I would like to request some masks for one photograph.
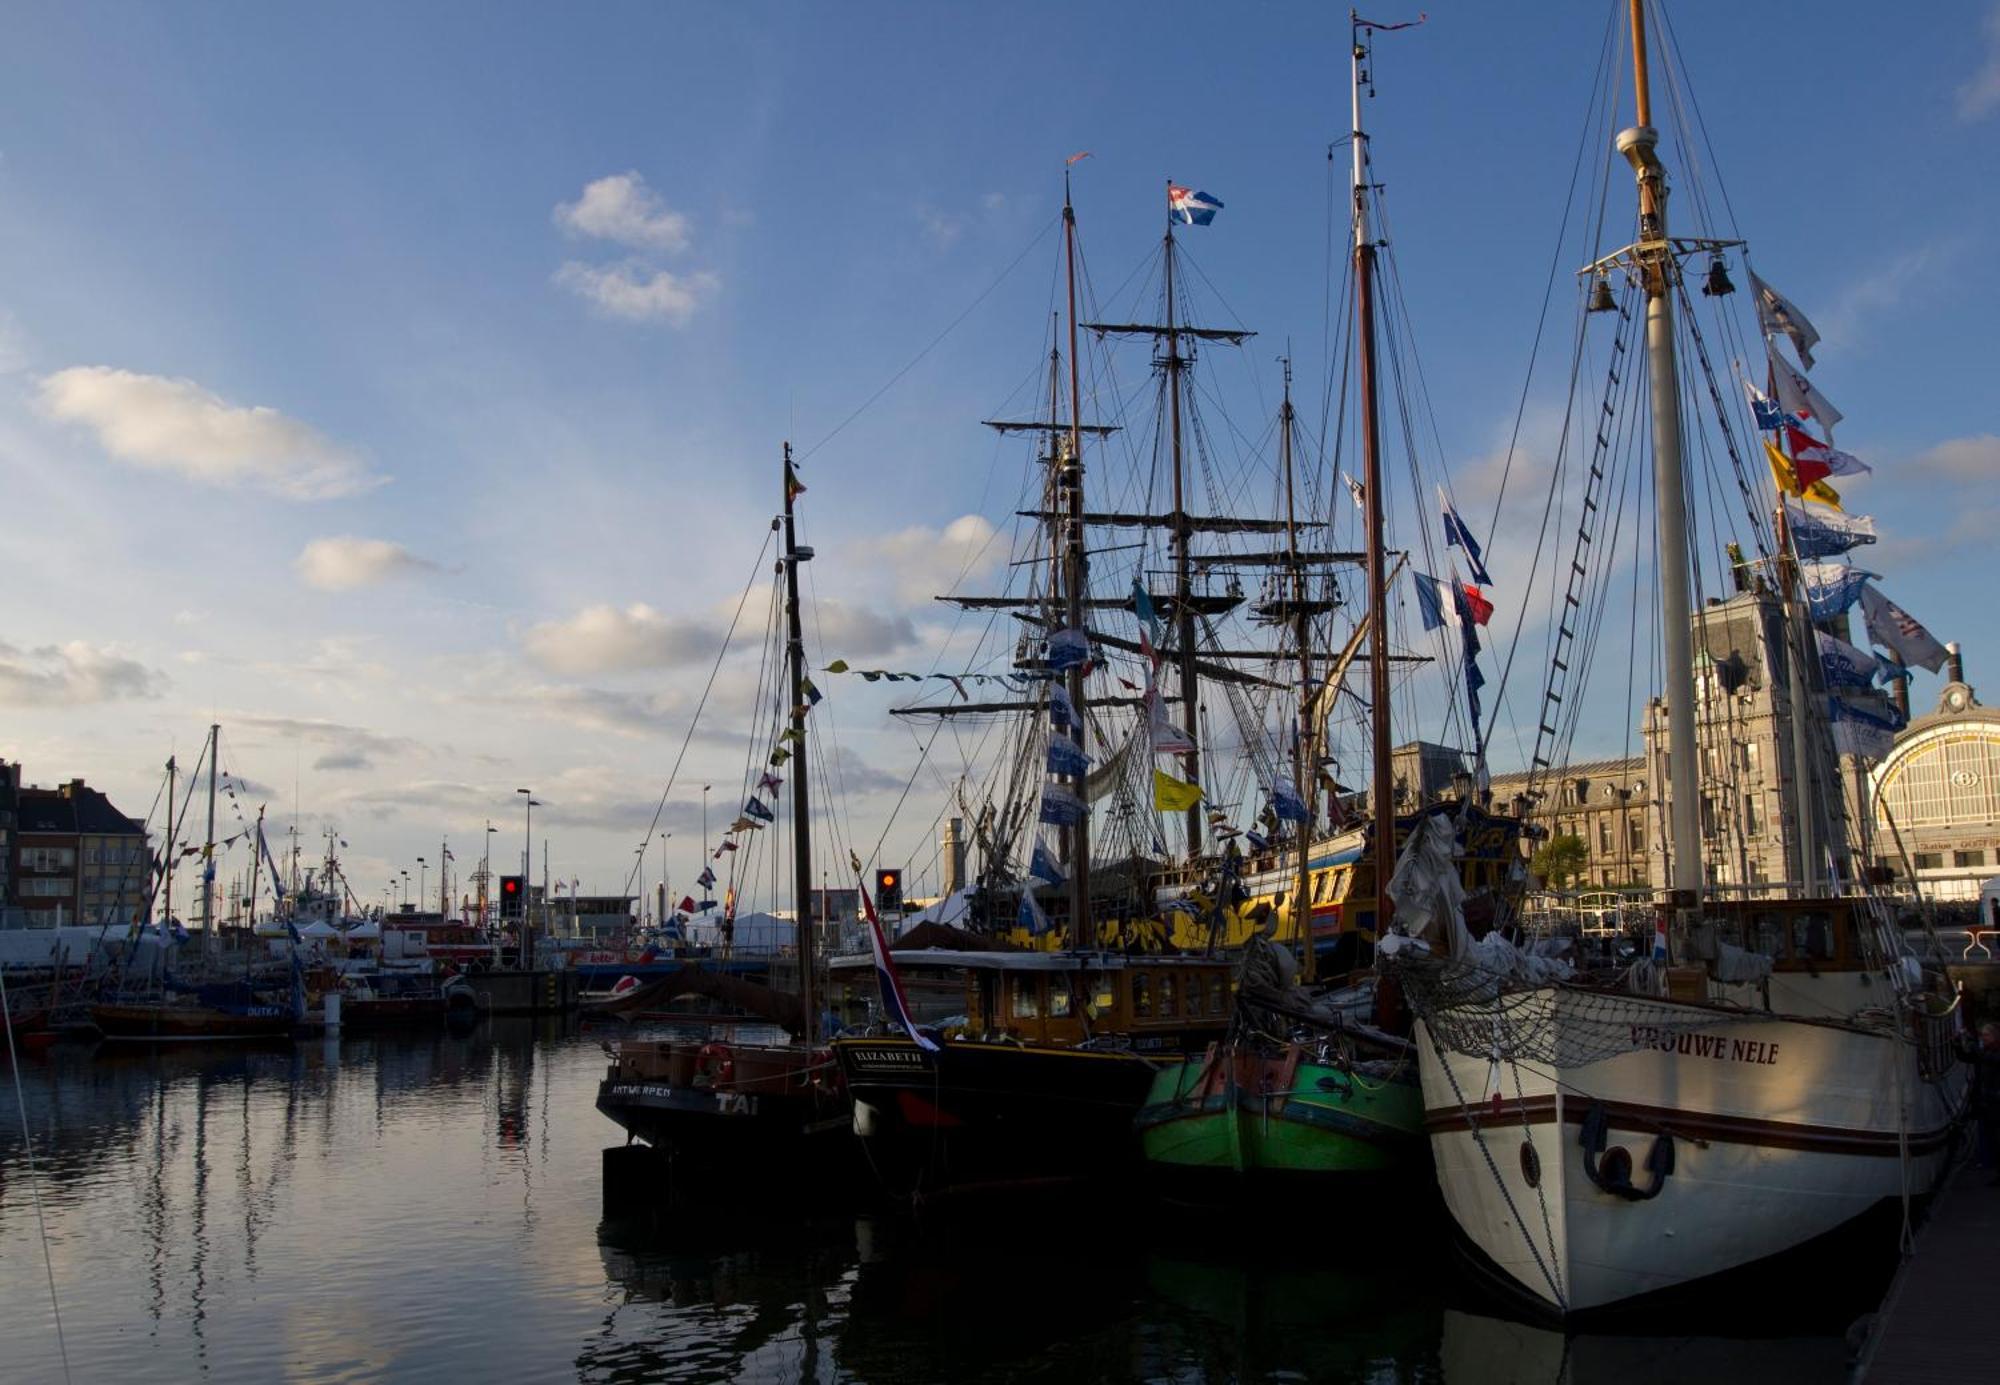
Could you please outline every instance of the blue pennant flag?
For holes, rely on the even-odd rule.
[[[1047,662],[1050,669],[1060,671],[1083,664],[1088,660],[1090,652],[1089,636],[1086,631],[1076,628],[1067,628],[1053,631],[1047,639]]]
[[[1030,878],[1039,880],[1052,887],[1066,883],[1066,877],[1053,853],[1045,843],[1038,840],[1034,844],[1029,871]]]
[[[1457,546],[1465,550],[1472,581],[1481,586],[1492,586],[1492,580],[1483,565],[1483,556],[1480,548],[1470,531],[1456,512],[1443,488],[1439,486],[1438,494],[1441,507],[1444,533],[1448,546]]]
[[[769,822],[774,820],[774,812],[758,798],[753,796],[746,803],[743,811],[746,816],[758,821]]]
[[[1052,725],[1059,730],[1080,729],[1079,720],[1075,706],[1066,689],[1061,684],[1051,682],[1049,686],[1049,708]]]
[[[1825,562],[1803,562],[1798,566],[1812,620],[1830,620],[1846,612],[1860,600],[1865,583],[1871,579],[1878,579],[1880,575],[1845,564]]]
[[[1040,808],[1039,820],[1044,823],[1061,826],[1073,825],[1081,820],[1085,811],[1083,802],[1075,793],[1065,786],[1057,784],[1045,785]]]
[[[1058,734],[1050,736],[1047,754],[1047,767],[1049,772],[1069,776],[1082,776],[1089,770],[1089,757],[1082,747],[1066,735]]]
[[[1017,925],[1033,936],[1038,937],[1049,930],[1050,923],[1035,897],[1033,891],[1024,889],[1020,898],[1020,904],[1017,916]]]
[[[1306,805],[1296,786],[1288,778],[1280,777],[1274,780],[1272,791],[1273,809],[1279,819],[1287,821],[1304,822],[1309,820],[1310,815]]]
[[[1216,213],[1224,208],[1224,204],[1206,192],[1171,184],[1168,189],[1170,218],[1183,224],[1195,226],[1206,226],[1212,223]]]

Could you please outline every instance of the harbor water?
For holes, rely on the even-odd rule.
[[[996,1216],[829,1215],[810,1224],[735,1214],[638,1231],[602,1220],[599,1152],[620,1134],[591,1104],[605,1064],[601,1035],[547,1023],[491,1021],[464,1035],[331,1039],[288,1047],[65,1048],[21,1061],[21,1093],[37,1166],[32,1180],[11,1079],[0,1124],[0,1380],[62,1380],[50,1275],[74,1381],[397,1381],[1382,1381],[1818,1382],[1843,1379],[1847,1354],[1837,1305],[1805,1325],[1769,1320],[1755,1336],[1710,1336],[1680,1320],[1643,1335],[1574,1337],[1512,1320],[1460,1283],[1440,1217],[1418,1197],[1404,1207],[1260,1204],[1219,1215],[1133,1199],[1128,1205],[1027,1202]]]

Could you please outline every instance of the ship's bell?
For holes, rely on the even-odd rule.
[[[1591,293],[1587,311],[1593,313],[1616,311],[1616,304],[1611,291],[1607,276],[1601,273],[1596,276]]]
[[[1707,296],[1718,297],[1733,293],[1735,288],[1727,273],[1723,258],[1719,254],[1711,260],[1702,292]]]

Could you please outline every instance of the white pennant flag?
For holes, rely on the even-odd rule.
[[[1779,352],[1772,341],[1767,340],[1766,346],[1778,398],[1785,410],[1796,415],[1809,418],[1827,430],[1842,422],[1843,415],[1813,385],[1803,372],[1792,365]]]
[[[1343,471],[1342,478],[1350,494],[1356,509],[1365,513],[1366,509],[1365,487],[1351,475]]]
[[[1164,701],[1157,688],[1149,688],[1145,694],[1149,715],[1150,731],[1153,751],[1157,754],[1191,754],[1197,747],[1186,732],[1168,718]]]
[[[1933,673],[1940,671],[1947,657],[1947,651],[1923,625],[1870,585],[1863,588],[1861,599],[1866,629],[1870,639],[1895,653],[1903,664],[1920,666]]]
[[[1801,363],[1808,371],[1815,365],[1810,349],[1820,341],[1820,335],[1812,324],[1799,309],[1758,277],[1753,271],[1749,275],[1761,327],[1766,336],[1784,335],[1791,340]]]

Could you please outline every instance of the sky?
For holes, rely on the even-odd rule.
[[[1244,418],[1261,417],[1288,343],[1303,381],[1324,380],[1328,241],[1346,234],[1328,148],[1348,127],[1345,17],[1330,6],[347,5],[339,7],[12,5],[0,57],[0,511],[11,578],[0,591],[0,752],[39,784],[81,777],[143,815],[169,753],[188,765],[216,721],[244,811],[346,838],[348,876],[365,897],[449,839],[463,869],[493,823],[496,856],[521,851],[520,787],[534,789],[555,878],[621,889],[681,751],[721,635],[748,582],[749,659],[730,657],[650,843],[678,882],[701,866],[701,784],[715,783],[712,836],[743,773],[781,444],[798,448],[818,659],[926,669],[951,628],[929,593],[1003,578],[1014,481],[979,421],[1020,403],[1046,346],[1064,157],[1085,150],[1074,193],[1093,286],[1109,301],[1156,255],[1163,182],[1188,181],[1228,204],[1188,248],[1218,309],[1261,332],[1236,380]],[[1670,9],[1723,188],[1762,273],[1815,318],[1825,338],[1813,379],[1847,414],[1838,441],[1876,467],[1849,494],[1883,529],[1866,565],[1942,638],[1964,641],[1969,681],[1997,683],[1979,556],[2000,524],[2000,455],[1990,336],[2000,272],[1981,249],[2000,202],[1987,170],[2000,117],[2000,6],[1946,2],[1893,25],[1860,3],[1760,9],[1685,0]],[[1606,0],[1513,7],[1430,0],[1427,24],[1380,40],[1368,120],[1443,457],[1476,501],[1511,432],[1609,10]],[[841,744],[848,836],[891,860],[924,861],[943,793],[934,774],[898,809],[917,751],[879,688],[825,678]]]

